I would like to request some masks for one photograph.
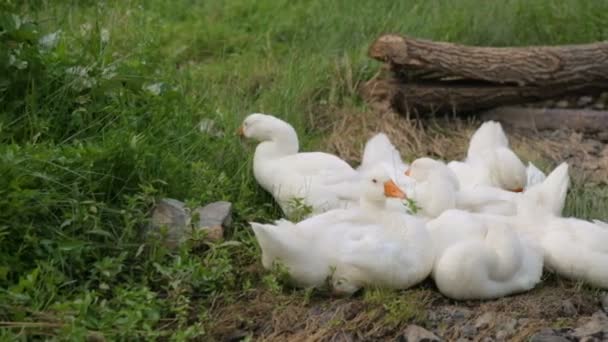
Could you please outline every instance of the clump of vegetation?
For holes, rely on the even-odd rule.
[[[305,202],[303,198],[296,198],[291,199],[288,203],[290,210],[290,215],[289,220],[293,222],[299,222],[311,215],[313,211],[313,207]]]
[[[370,289],[365,291],[364,297],[364,301],[370,304],[376,305],[380,305],[387,311],[383,319],[386,325],[390,327],[395,327],[407,322],[421,324],[425,321],[427,313],[426,305],[428,304],[424,296],[424,292],[406,291],[394,291],[383,289]]]

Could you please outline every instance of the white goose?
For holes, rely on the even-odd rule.
[[[414,217],[388,210],[385,208],[386,197],[403,197],[403,194],[381,167],[370,172],[363,187],[360,207],[356,209],[336,209],[305,220],[297,224],[284,220],[269,224],[251,223],[262,252],[263,267],[270,268],[275,261],[280,261],[286,268],[296,284],[306,287],[322,286],[329,279],[335,292],[351,294],[364,286],[370,285],[401,289],[410,287],[426,278],[431,270],[434,257],[434,252],[430,237],[422,222]]]
[[[287,123],[273,116],[259,113],[254,113],[246,117],[239,130],[240,134],[247,138],[251,138],[260,142],[256,148],[253,164],[254,177],[261,187],[271,194],[286,215],[290,216],[294,210],[291,202],[297,198],[303,199],[304,203],[311,206],[313,215],[335,208],[344,208],[355,202],[356,198],[352,188],[343,184],[359,177],[358,173],[347,163],[336,156],[321,152],[307,152],[299,153],[299,144],[297,135],[293,127]]]
[[[472,136],[466,158],[464,162],[455,161],[448,163],[448,167],[456,174],[462,188],[485,186],[497,187],[506,190],[517,192],[521,192],[526,187],[527,177],[526,168],[522,162],[508,146],[508,140],[499,122],[487,121],[481,125],[479,129]]]
[[[478,186],[474,188],[461,189],[454,173],[442,162],[427,158],[420,158],[412,162],[406,174],[414,180],[414,185],[410,187],[411,191],[406,191],[407,196],[415,201],[420,208],[420,215],[430,218],[435,218],[448,209],[459,209],[471,212],[506,215],[516,215],[516,201],[520,194],[488,186]]]
[[[518,235],[516,230],[497,216],[474,214],[458,210],[448,210],[436,219],[428,222],[427,226],[432,236],[436,251],[436,257],[432,273],[433,278],[440,292],[446,296],[457,300],[480,299],[491,299],[532,289],[541,279],[543,263],[542,251],[531,239]]]
[[[536,239],[543,249],[546,266],[559,274],[572,279],[583,280],[595,286],[608,289],[608,224],[600,221],[591,222],[579,219],[558,217],[562,210],[569,185],[568,165],[563,163],[547,176],[544,182],[528,190],[518,204],[518,211],[517,224],[520,232]]]

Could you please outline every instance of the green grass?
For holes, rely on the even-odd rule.
[[[203,335],[210,321],[205,309],[211,301],[264,285],[260,275],[243,271],[260,257],[245,221],[279,218],[279,210],[253,180],[250,168],[252,147],[242,144],[233,133],[246,113],[270,112],[288,120],[296,126],[304,148],[317,148],[322,134],[311,129],[318,115],[342,108],[365,107],[356,94],[356,85],[372,76],[379,66],[365,56],[369,43],[382,32],[400,32],[420,37],[483,45],[561,44],[589,42],[608,38],[608,1],[524,1],[482,2],[475,0],[449,1],[300,1],[272,0],[190,1],[186,0],[26,1],[0,0],[0,197],[0,320],[13,323],[0,327],[0,337],[8,339],[57,336],[77,340],[96,334],[115,339],[170,337],[179,340]],[[234,202],[236,222],[226,239],[241,241],[242,245],[216,245],[204,251],[192,251],[186,246],[172,254],[153,241],[144,241],[139,233],[155,200],[165,196],[200,204],[220,199]],[[607,196],[604,190],[576,190],[567,211],[585,217],[607,218],[608,212],[594,196]],[[36,40],[53,32],[59,35],[55,46],[39,47]],[[199,123],[206,119],[214,122],[213,132],[200,132]]]

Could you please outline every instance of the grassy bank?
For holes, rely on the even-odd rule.
[[[483,2],[471,0],[453,1],[251,1],[243,0],[221,1],[28,1],[23,6],[17,1],[0,1],[0,193],[0,321],[11,322],[0,327],[0,337],[7,339],[56,336],[76,340],[99,333],[112,340],[171,336],[177,340],[204,335],[213,321],[207,310],[217,299],[227,300],[257,287],[278,287],[274,278],[247,268],[258,260],[259,252],[245,221],[278,218],[280,212],[252,178],[250,164],[252,148],[236,139],[233,133],[248,112],[273,113],[295,124],[304,148],[321,148],[322,133],[315,129],[318,118],[346,108],[366,109],[356,94],[356,86],[376,73],[377,64],[365,57],[368,44],[380,33],[394,31],[426,38],[485,45],[513,45],[579,43],[608,39],[608,2],[565,0]],[[197,205],[222,199],[234,202],[236,222],[226,239],[241,242],[239,246],[220,244],[201,252],[185,246],[176,254],[138,236],[151,206],[159,197],[172,197]],[[607,218],[606,190],[574,190],[567,210],[583,217]]]

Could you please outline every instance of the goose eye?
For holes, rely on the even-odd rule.
[[[377,183],[377,180],[376,179],[372,179],[373,184],[374,183]]]

